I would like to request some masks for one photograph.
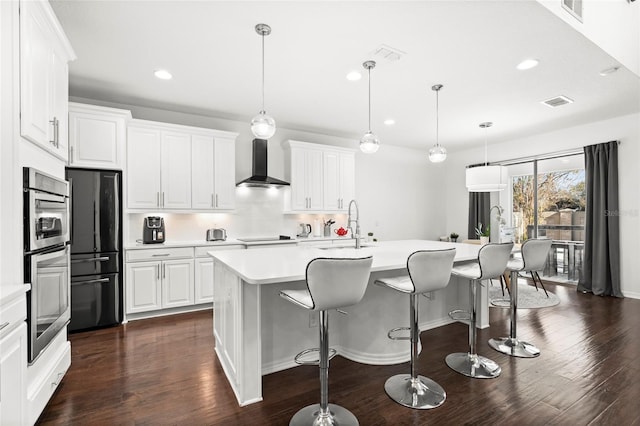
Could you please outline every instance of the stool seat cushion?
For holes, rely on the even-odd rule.
[[[312,310],[314,308],[314,304],[311,295],[309,291],[305,289],[303,290],[293,290],[283,290],[280,292],[281,296],[289,300],[306,309]]]
[[[395,290],[405,293],[414,293],[414,286],[409,276],[405,275],[406,276],[399,276],[380,279],[375,281],[376,284],[383,285]]]
[[[519,258],[515,258],[508,261],[506,269],[510,271],[522,271],[524,268],[524,263],[523,259]]]
[[[481,270],[479,264],[475,262],[462,263],[464,264],[455,265],[452,269],[452,274],[458,276],[469,279],[477,279],[481,277]]]

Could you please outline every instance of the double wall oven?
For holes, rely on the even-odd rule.
[[[28,345],[28,362],[33,363],[41,352],[70,321],[70,234],[69,230],[70,218],[70,194],[68,182],[48,175],[32,168],[23,168],[24,268],[24,281],[32,286],[27,294],[27,322],[29,334]]]

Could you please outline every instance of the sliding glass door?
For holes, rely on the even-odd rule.
[[[552,239],[553,243],[542,276],[549,280],[572,283],[577,283],[581,271],[584,241],[585,208],[586,204],[584,158],[581,154],[549,159],[529,161],[508,166],[511,184],[509,190],[500,195],[500,204],[505,207],[511,206],[510,224],[505,225],[513,235],[516,243],[521,243],[530,238],[546,237]]]

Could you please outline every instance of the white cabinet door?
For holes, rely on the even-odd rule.
[[[132,116],[129,111],[80,104],[70,103],[69,108],[69,162],[71,166],[77,167],[122,169],[124,162],[124,151],[126,136],[125,126],[126,120]]]
[[[339,178],[340,210],[347,211],[350,200],[355,199],[355,153],[341,153],[339,159]]]
[[[162,131],[161,170],[161,207],[168,209],[187,209],[191,208],[191,137],[189,134],[181,133],[168,132]]]
[[[340,155],[336,152],[325,152],[324,155],[323,167],[324,183],[324,210],[335,211],[340,210],[340,196],[341,192],[340,187],[339,171],[340,163]]]
[[[161,274],[161,262],[141,262],[139,263],[130,263],[126,265],[126,299],[127,313],[132,313],[149,311],[161,309],[162,305]]]
[[[47,19],[40,5],[36,2],[21,1],[20,24],[21,108],[21,133],[23,137],[44,147],[49,146],[53,130],[50,113],[52,90],[51,70],[53,59]]]
[[[20,107],[21,135],[65,161],[68,159],[68,118],[67,114],[68,96],[68,62],[72,53],[65,36],[58,29],[60,27],[48,3],[40,1],[20,1],[20,68],[21,102]]]
[[[53,146],[58,156],[66,162],[68,158],[69,151],[68,146],[68,99],[69,95],[68,66],[67,61],[63,54],[54,48],[52,56],[52,81],[51,112],[52,120],[54,120],[53,137],[54,142]]]
[[[191,140],[192,146],[191,172],[192,174],[192,208],[197,209],[213,209],[215,206],[215,175],[214,170],[215,142],[213,137],[198,135],[193,135]]]
[[[0,411],[0,425],[19,425],[26,424],[25,415],[25,403],[27,400],[26,390],[27,386],[26,373],[27,345],[27,332],[26,323],[22,322],[14,331],[4,337],[0,341],[0,401],[2,405]]]
[[[192,135],[192,208],[199,209],[231,210],[235,208],[235,143],[234,139],[215,138],[211,136]]]
[[[139,127],[129,127],[127,145],[127,208],[160,208],[161,178],[160,172],[161,164],[161,135],[159,130]]]
[[[195,258],[195,299],[194,303],[197,304],[209,303],[213,302],[214,276],[213,266],[214,264],[213,259],[209,258]]]
[[[323,206],[323,154],[321,150],[306,149],[295,147],[291,147],[291,210],[322,210]]]
[[[309,198],[309,210],[322,210],[324,205],[323,196],[323,155],[322,151],[316,150],[311,150],[307,152],[307,190]]]
[[[168,308],[182,306],[193,305],[194,301],[194,289],[193,272],[194,264],[193,260],[170,260],[163,261],[161,266],[162,272],[162,308]]]
[[[214,163],[215,183],[215,199],[214,201],[216,209],[230,210],[235,209],[235,140],[231,139],[216,138],[215,143]]]

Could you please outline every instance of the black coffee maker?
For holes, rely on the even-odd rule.
[[[154,216],[144,217],[143,232],[143,243],[145,244],[164,243],[165,239],[165,230],[164,219],[160,217]]]

